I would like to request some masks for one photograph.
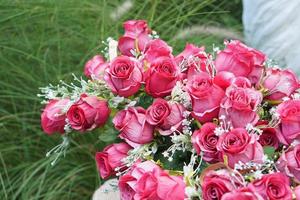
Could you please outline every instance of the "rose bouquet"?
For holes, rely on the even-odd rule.
[[[97,55],[87,62],[84,69],[87,80],[74,76],[75,82],[70,84],[63,82],[56,86],[51,85],[41,89],[46,106],[41,116],[42,129],[49,135],[57,132],[62,134],[63,142],[48,152],[47,156],[53,156],[53,164],[67,149],[72,132],[79,132],[85,134],[90,131],[98,130],[100,139],[118,141],[96,153],[95,158],[101,178],[118,177],[118,186],[122,200],[174,200],[193,199],[216,200],[239,199],[300,199],[300,130],[300,103],[299,82],[295,74],[287,69],[280,69],[261,52],[245,45],[239,41],[225,41],[225,48],[221,50],[215,46],[211,54],[205,52],[205,48],[187,44],[184,50],[175,57],[172,53],[172,48],[147,26],[144,20],[132,20],[124,23],[125,34],[116,41],[111,38],[104,42],[103,56]]]

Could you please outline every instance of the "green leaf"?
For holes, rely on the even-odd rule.
[[[139,100],[138,105],[146,109],[152,104],[153,100],[154,99],[150,96],[144,93],[139,97]]]
[[[100,133],[99,139],[104,142],[111,143],[115,141],[117,139],[119,132],[115,129],[113,124],[111,120],[113,119],[109,119],[107,123],[106,123],[104,127],[97,129],[101,132]]]
[[[274,147],[270,146],[266,146],[262,149],[264,149],[264,155],[265,153],[268,157],[268,158],[272,159],[275,153],[275,151]]]

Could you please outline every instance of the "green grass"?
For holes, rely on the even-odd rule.
[[[170,0],[166,1],[146,0],[134,1],[134,7],[117,21],[113,21],[109,15],[123,1],[111,0],[22,0],[0,0],[0,200],[23,200],[90,199],[94,190],[100,185],[101,181],[98,176],[93,158],[95,151],[102,149],[105,144],[97,139],[100,133],[86,134],[76,134],[66,157],[58,162],[55,166],[51,167],[49,159],[45,158],[46,152],[62,141],[59,135],[47,136],[40,129],[40,111],[42,107],[40,100],[36,95],[39,91],[38,87],[57,82],[62,79],[71,80],[71,73],[81,75],[84,64],[87,59],[101,50],[101,41],[110,36],[117,38],[122,32],[122,22],[128,19],[144,19],[149,20],[149,25],[159,33],[160,37],[167,41],[174,47],[174,51],[178,52],[183,49],[186,42],[192,42],[199,45],[208,45],[211,50],[212,43],[221,44],[224,39],[216,34],[208,33],[195,34],[182,41],[173,38],[181,30],[190,26],[200,25],[226,28],[234,31],[241,32],[241,3],[237,1],[215,0]]]

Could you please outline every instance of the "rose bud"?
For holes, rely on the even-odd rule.
[[[99,79],[103,79],[104,73],[107,67],[108,67],[108,63],[105,62],[104,58],[100,55],[96,55],[85,64],[84,73],[86,77],[99,80]]]
[[[261,179],[258,179],[251,183],[250,182],[249,188],[254,191],[261,195],[264,199],[277,200],[277,199],[286,200],[292,200],[292,192],[290,188],[290,183],[288,177],[281,173],[272,173],[274,174],[269,174],[263,175]]]
[[[185,197],[185,185],[182,176],[172,176],[155,164],[149,160],[144,162],[135,164],[130,172],[120,177],[119,184],[121,199],[127,200],[138,199],[144,199],[167,200],[183,200]]]
[[[282,153],[278,161],[277,162],[277,167],[280,171],[284,173],[288,176],[296,178],[299,182],[300,180],[300,144],[298,144],[294,147],[290,148],[285,152]]]
[[[243,128],[250,124],[255,125],[258,121],[259,117],[257,113],[258,107],[262,101],[262,94],[258,91],[251,88],[241,88],[243,87],[230,86],[226,91],[226,95],[224,99],[223,99],[221,103],[221,107],[219,116],[225,115],[225,121],[230,122],[233,127],[236,128],[240,127]]]
[[[216,126],[217,128],[216,124],[210,122],[206,122],[201,128],[201,129],[195,131],[192,136],[192,144],[199,156],[202,152],[203,154],[203,158],[206,162],[211,163],[215,163],[222,160],[221,155],[221,153],[217,150],[216,146],[219,139],[219,137],[214,133]]]
[[[236,199],[243,200],[264,200],[259,194],[254,191],[250,190],[249,188],[245,187],[246,188],[241,188],[225,194],[222,196],[221,200],[232,200]]]
[[[130,107],[126,110],[123,110],[118,112],[114,118],[113,121],[114,124],[116,129],[120,131],[120,138],[124,139],[127,143],[133,147],[136,147],[150,142],[153,140],[154,126],[153,126],[146,121],[146,112],[143,108],[139,107],[135,108],[136,107]]]
[[[232,168],[234,168],[236,163],[240,162],[245,163],[252,161],[253,162],[258,163],[262,163],[263,156],[264,154],[263,149],[259,142],[257,140],[257,136],[256,138],[254,134],[249,134],[246,129],[240,128],[235,128],[237,129],[233,129],[226,133],[223,133],[220,137],[217,146],[218,151],[222,152],[222,157],[227,156],[228,161],[228,165]]]
[[[150,95],[154,97],[164,97],[171,94],[171,92],[176,83],[179,78],[180,71],[178,67],[173,59],[168,57],[159,57],[152,63],[151,64],[150,68],[146,71],[145,78],[145,91]]]
[[[192,103],[192,107],[193,111],[192,113],[193,117],[194,117],[202,123],[210,121],[214,118],[218,116],[219,113],[220,103],[223,98],[225,93],[224,92],[220,87],[214,84],[211,78],[207,73],[203,72],[199,72],[197,75],[190,78],[187,83],[187,88],[188,92],[190,95]]]
[[[118,167],[123,168],[124,168],[122,161],[122,159],[126,157],[128,152],[131,148],[129,145],[123,142],[124,143],[113,144],[106,147],[104,149],[102,152],[97,152],[95,158],[97,165],[101,178],[105,179],[116,173],[115,169]]]
[[[67,106],[70,101],[68,100],[70,99],[62,99],[60,100],[51,100],[45,107],[41,116],[41,125],[44,132],[50,135],[51,134],[56,133],[54,132],[64,133],[64,129],[66,122],[66,116],[64,110]]]
[[[172,103],[160,98],[159,98],[154,101],[154,103],[147,109],[146,114],[146,121],[152,125],[157,126],[158,130],[159,131],[161,135],[169,135],[176,130],[180,130],[182,127],[182,122],[184,118],[182,113],[186,110],[185,109],[181,104],[177,103]]]
[[[125,35],[119,38],[118,47],[122,55],[131,56],[136,56],[132,54],[132,51],[139,52],[143,52],[146,47],[146,46],[151,40],[151,39],[148,34],[151,32],[145,20],[131,20],[124,22],[123,26],[125,30]]]
[[[91,130],[97,127],[103,126],[106,122],[109,117],[110,113],[110,110],[106,101],[104,100],[100,100],[98,97],[94,96],[89,96],[85,94],[82,94],[79,100],[72,105],[67,112],[67,118],[72,129],[82,132]]]
[[[166,57],[173,58],[172,52],[172,48],[164,41],[160,39],[155,39],[148,43],[148,44],[145,50],[144,57],[144,61],[145,61],[151,64],[154,63],[157,58],[162,57]]]
[[[278,138],[280,142],[286,145],[289,145],[292,141],[300,136],[300,100],[287,100],[289,101],[285,101],[278,106],[276,112],[279,116],[280,122],[278,131],[276,131],[277,135]]]
[[[280,101],[285,97],[289,97],[295,90],[299,88],[299,83],[297,78],[295,74],[291,71],[287,69],[282,70],[282,69],[269,68],[266,73],[266,76],[264,77],[262,85],[263,85],[263,88],[267,89],[267,95],[265,98],[269,100],[276,101]]]
[[[228,170],[222,169],[217,171],[212,171],[212,170],[206,173],[203,179],[202,188],[202,198],[206,200],[221,200],[222,196],[226,193],[230,192],[242,186],[241,184],[240,184],[242,180],[238,180],[237,176],[232,176],[230,172]]]
[[[111,88],[112,92],[120,96],[127,97],[128,97],[136,93],[139,89],[143,80],[142,66],[141,62],[134,58],[125,56],[119,56],[112,61],[109,67],[106,72],[104,79],[106,80],[109,87]]]
[[[226,44],[226,48],[222,51],[219,52],[216,58],[215,63],[216,68],[218,72],[224,71],[231,72],[236,76],[242,76],[248,78],[252,84],[257,84],[260,79],[262,75],[263,71],[263,64],[267,57],[261,52],[255,49],[248,47],[244,44],[239,41],[235,40]]]

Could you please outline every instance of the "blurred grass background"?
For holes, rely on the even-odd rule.
[[[132,6],[128,11],[120,9],[120,5],[127,6],[120,0],[0,0],[0,200],[34,200],[43,199],[47,200],[90,199],[94,191],[101,183],[96,170],[94,159],[94,152],[102,149],[105,144],[98,139],[100,133],[76,135],[65,158],[61,160],[53,167],[45,156],[46,152],[62,141],[59,135],[47,136],[40,129],[40,113],[42,106],[39,98],[35,95],[39,92],[38,88],[52,83],[56,84],[60,80],[71,80],[71,73],[81,76],[84,64],[93,54],[100,53],[102,48],[101,41],[110,36],[117,38],[122,34],[122,22],[129,19],[145,19],[149,21],[150,27],[158,32],[161,38],[167,41],[174,49],[176,54],[184,48],[186,42],[190,42],[200,45],[207,45],[209,51],[213,44],[222,44],[224,39],[233,35],[240,37],[242,32],[241,17],[242,9],[240,0],[159,0],[144,0],[128,1]]]

